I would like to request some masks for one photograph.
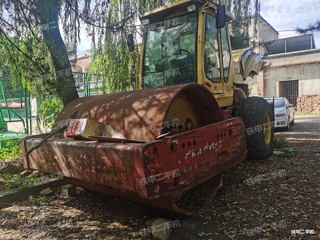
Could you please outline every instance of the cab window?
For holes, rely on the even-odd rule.
[[[191,13],[186,15],[165,20],[161,22],[149,24],[145,28],[146,35],[145,42],[145,53],[143,63],[142,88],[147,88],[176,85],[196,82],[196,54],[197,14],[195,13]]]

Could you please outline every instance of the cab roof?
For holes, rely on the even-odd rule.
[[[190,5],[195,4],[198,10],[204,5],[206,4],[210,8],[216,13],[217,9],[217,5],[211,2],[205,2],[197,0],[182,0],[175,2],[159,8],[152,10],[141,15],[140,18],[141,21],[148,18],[149,19],[149,23],[153,23],[158,21],[158,19],[166,19],[188,13],[187,7]],[[233,18],[232,14],[228,11],[226,11],[226,21],[228,22],[232,20]]]

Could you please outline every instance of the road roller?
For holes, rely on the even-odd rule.
[[[65,173],[65,181],[80,187],[186,215],[193,215],[194,211],[183,209],[179,203],[185,194],[197,188],[204,189],[210,200],[217,193],[222,181],[222,173],[246,159],[264,160],[272,154],[274,131],[271,125],[273,114],[269,105],[262,97],[248,97],[248,86],[245,81],[247,77],[257,75],[261,67],[261,56],[248,49],[232,51],[227,23],[232,20],[232,14],[227,11],[223,5],[219,6],[211,2],[182,0],[143,14],[140,18],[143,28],[143,34],[138,61],[138,73],[136,79],[136,90],[116,93],[83,97],[68,104],[57,117],[52,129],[51,133],[31,136],[22,139],[21,144],[25,169],[40,171],[46,173]],[[67,128],[71,119],[91,119],[110,127],[122,137],[117,137],[92,134],[89,139],[71,138],[67,136]],[[133,36],[129,34],[127,40],[129,49],[134,50]]]

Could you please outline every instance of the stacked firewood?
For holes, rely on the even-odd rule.
[[[320,113],[320,95],[301,95],[303,96],[299,96],[297,100],[297,112],[305,112]]]

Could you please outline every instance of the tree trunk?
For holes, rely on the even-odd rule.
[[[41,24],[45,30],[43,30],[43,36],[52,58],[53,63],[56,73],[57,81],[57,85],[56,89],[59,97],[61,98],[64,105],[65,106],[72,101],[80,97],[79,96],[75,85],[70,63],[67,52],[66,47],[61,36],[60,31],[58,25],[58,16],[59,0],[37,0],[37,8],[39,15]]]

